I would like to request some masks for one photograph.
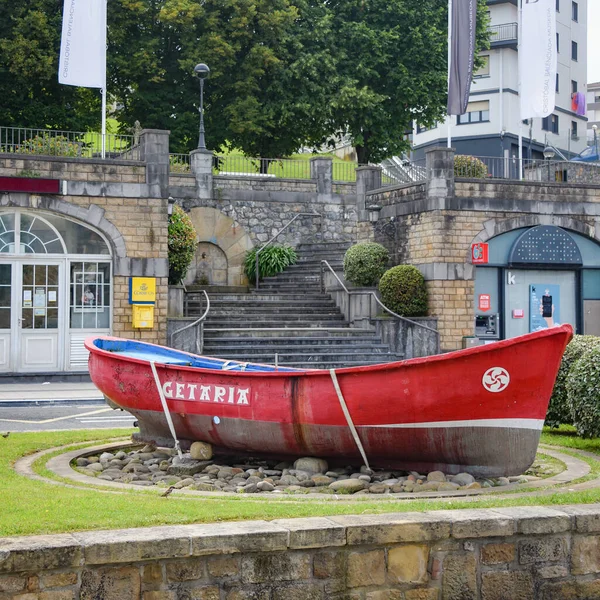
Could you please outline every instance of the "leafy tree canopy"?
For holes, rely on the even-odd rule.
[[[318,147],[335,135],[348,134],[357,147],[360,162],[376,161],[408,147],[404,135],[414,119],[427,126],[444,115],[446,100],[446,54],[447,0],[110,0],[108,10],[108,91],[119,107],[117,115],[125,131],[137,120],[145,127],[171,130],[171,151],[186,152],[197,146],[199,86],[192,69],[199,61],[208,64],[212,72],[205,85],[206,144],[214,150],[228,144],[249,154],[275,158],[289,155],[302,146]],[[0,90],[3,100],[3,124],[74,129],[99,128],[100,98],[98,91],[59,85],[57,78],[62,12],[60,0],[0,1]],[[485,0],[479,0],[478,48],[485,46],[486,32]]]

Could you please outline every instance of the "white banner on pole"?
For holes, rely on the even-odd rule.
[[[106,33],[107,29],[106,10],[106,0],[64,0],[64,5],[59,70],[59,83],[76,86],[105,89],[106,77]]]
[[[520,96],[520,102],[521,120],[536,117],[546,117],[551,114],[555,106],[555,93],[557,64],[556,31],[556,7],[555,0],[523,0],[519,50],[519,77],[521,85]]]

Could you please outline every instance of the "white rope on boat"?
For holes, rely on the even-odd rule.
[[[335,369],[330,369],[329,372],[343,412],[355,442],[360,452],[366,467],[370,470],[370,467],[362,444],[349,412],[344,398],[339,385],[335,371]]]
[[[158,375],[154,361],[150,361],[151,370],[152,370],[155,382],[159,395],[164,413],[171,433],[175,443],[175,447],[178,453],[179,459],[183,458],[183,454],[181,450],[179,442],[177,438],[174,426],[172,420]]]

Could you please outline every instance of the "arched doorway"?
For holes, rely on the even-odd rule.
[[[53,214],[14,209],[0,210],[0,372],[50,372],[87,369],[87,355],[82,342],[89,334],[110,333],[112,318],[112,267],[110,247],[102,235],[82,224]]]

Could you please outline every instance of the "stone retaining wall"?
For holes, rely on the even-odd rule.
[[[568,506],[557,509],[526,507],[486,510],[464,510],[431,512],[208,524],[0,539],[0,596],[12,600],[138,599],[149,600],[509,600],[578,600],[600,598],[600,508],[596,506]]]
[[[63,157],[43,157],[27,155],[18,155],[18,159],[14,154],[0,154],[0,176],[23,177],[34,177],[50,178],[74,181],[112,182],[141,184],[146,182],[146,164],[136,161],[87,159]]]

